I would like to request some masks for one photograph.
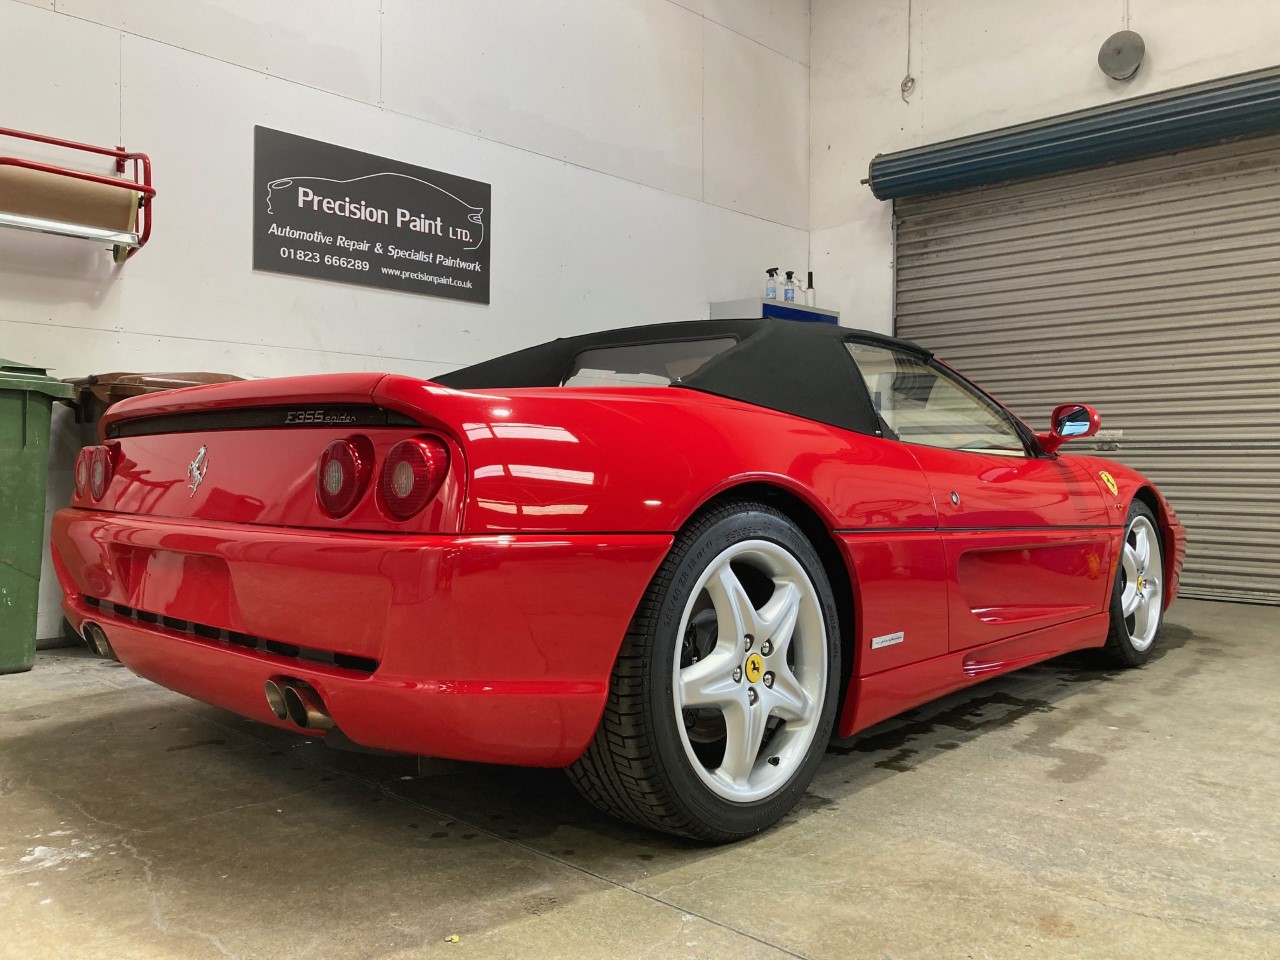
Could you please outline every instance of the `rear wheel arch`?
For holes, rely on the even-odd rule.
[[[835,600],[841,628],[840,634],[842,673],[838,709],[843,712],[850,679],[854,673],[855,638],[858,634],[857,612],[859,608],[856,572],[842,551],[827,522],[816,509],[797,494],[778,485],[762,482],[750,482],[729,488],[718,493],[696,509],[686,523],[691,524],[708,511],[730,501],[757,501],[773,507],[781,512],[797,526],[813,546],[821,561]]]

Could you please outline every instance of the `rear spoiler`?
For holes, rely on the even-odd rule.
[[[411,426],[416,424],[448,433],[461,443],[462,424],[475,420],[493,401],[506,402],[501,395],[459,390],[411,376],[381,373],[343,373],[200,385],[125,399],[110,407],[100,423],[101,437],[110,439],[149,434],[214,429],[241,429],[348,424],[352,427],[390,425]]]
[[[330,404],[372,404],[375,390],[387,373],[344,373],[255,380],[195,386],[125,399],[109,408],[100,425],[104,436],[110,435],[113,427],[124,421],[177,414],[260,407],[312,406]]]

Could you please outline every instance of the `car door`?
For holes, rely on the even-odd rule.
[[[1097,483],[1086,467],[1070,458],[1048,457],[1033,449],[1011,415],[990,398],[926,354],[895,344],[852,340],[847,343],[889,436],[908,447],[925,475],[935,501],[948,576],[951,651],[992,642],[1102,612],[1106,597],[1114,532],[1107,525],[1107,506]]]

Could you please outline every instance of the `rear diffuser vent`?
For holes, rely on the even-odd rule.
[[[270,640],[238,632],[147,612],[90,597],[83,597],[86,604],[121,618],[150,626],[159,626],[166,630],[210,641],[244,648],[296,660],[332,666],[365,674],[371,674],[376,671],[379,662],[375,659],[328,651]]]

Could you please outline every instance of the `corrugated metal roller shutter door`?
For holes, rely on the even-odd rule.
[[[896,332],[925,344],[1042,430],[1056,402],[1087,401],[1102,411],[1104,432],[1123,431],[1112,451],[1104,441],[1091,450],[1141,469],[1162,487],[1187,525],[1190,544],[1183,591],[1190,596],[1280,601],[1280,267],[1280,137],[1269,136],[1099,169],[963,192],[896,201]]]

